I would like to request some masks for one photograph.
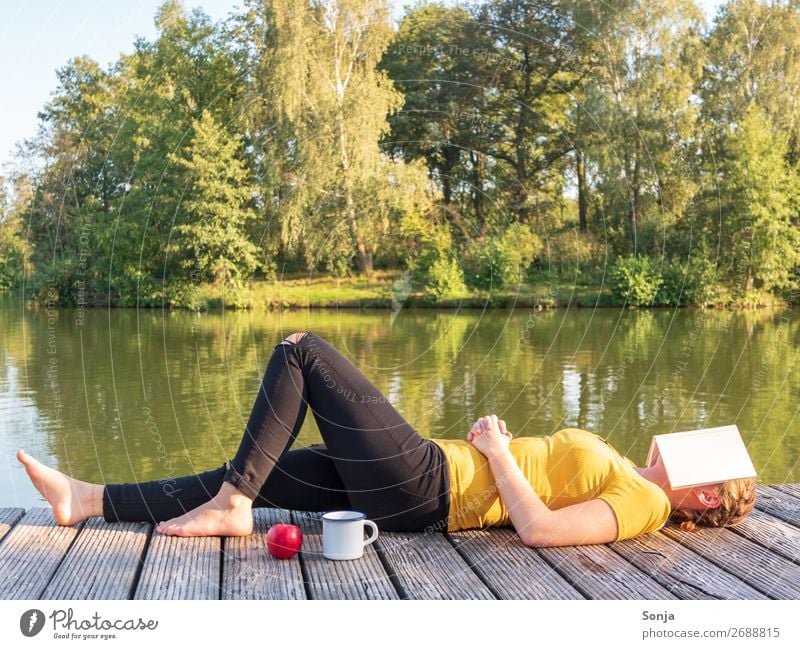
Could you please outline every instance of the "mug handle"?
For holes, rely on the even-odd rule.
[[[365,519],[364,524],[369,526],[373,529],[373,534],[369,538],[363,542],[363,546],[365,547],[370,544],[374,542],[378,537],[379,533],[377,525],[373,521]]]

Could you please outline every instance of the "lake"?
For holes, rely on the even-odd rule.
[[[270,312],[219,312],[204,314],[156,310],[55,310],[23,308],[17,297],[0,294],[0,425],[2,506],[31,506],[43,503],[12,454],[20,447],[84,481],[107,482],[159,479],[215,468],[235,453],[273,346],[292,331],[310,330],[325,337],[361,368],[423,437],[463,438],[477,417],[496,412],[516,435],[546,435],[565,427],[580,427],[599,433],[640,466],[645,460],[651,435],[737,423],[763,483],[800,482],[797,460],[800,455],[800,363],[800,311],[628,310],[615,309],[509,310],[313,310]],[[297,445],[323,441],[309,412]]]

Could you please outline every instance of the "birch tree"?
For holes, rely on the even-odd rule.
[[[395,204],[408,189],[391,180],[408,176],[381,152],[379,141],[389,128],[387,117],[402,106],[402,98],[389,78],[377,66],[392,37],[386,2],[378,0],[272,0],[271,61],[268,88],[277,108],[291,125],[272,153],[289,157],[285,178],[288,191],[284,190],[279,208],[284,243],[290,248],[302,246],[311,266],[323,261],[332,272],[343,273],[354,253],[359,270],[370,274],[376,247],[388,230],[386,205]]]

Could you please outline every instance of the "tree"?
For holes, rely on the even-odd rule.
[[[170,154],[170,160],[187,173],[185,200],[181,204],[178,223],[174,228],[168,247],[168,254],[177,254],[181,268],[191,271],[193,282],[212,280],[216,283],[230,283],[236,287],[241,279],[251,275],[260,265],[258,248],[249,240],[246,230],[248,225],[256,216],[251,206],[257,190],[250,182],[247,169],[238,157],[240,143],[225,133],[208,111],[203,111],[202,116],[194,122],[192,140],[186,151],[181,154]]]
[[[800,152],[800,116],[797,109],[797,99],[800,94],[800,3],[794,0],[730,0],[720,7],[712,29],[705,39],[705,67],[698,94],[702,99],[699,139],[702,166],[698,168],[702,191],[696,202],[695,231],[704,238],[708,247],[719,250],[719,265],[739,294],[755,288],[776,290],[789,285],[792,267],[797,265],[797,181]]]
[[[728,204],[723,213],[722,242],[729,271],[740,276],[743,290],[750,291],[756,285],[765,290],[783,289],[792,286],[794,269],[800,264],[800,232],[790,220],[797,215],[799,178],[796,172],[786,162],[787,141],[784,134],[774,133],[764,111],[753,103],[726,137],[725,146],[727,152],[721,189]]]
[[[702,16],[693,0],[637,0],[614,22],[606,23],[600,34],[600,66],[583,89],[587,119],[581,116],[584,134],[593,145],[586,155],[595,169],[594,189],[601,200],[600,211],[610,216],[606,225],[618,252],[657,252],[658,238],[652,233],[644,242],[640,242],[642,228],[667,231],[681,218],[696,191],[691,166],[696,146],[692,143],[698,111],[692,95],[702,67],[700,32]]]
[[[573,150],[573,143],[562,135],[567,126],[570,95],[579,86],[584,70],[583,63],[577,53],[576,43],[581,29],[573,18],[574,1],[552,0],[533,3],[526,0],[491,0],[480,7],[479,20],[486,26],[492,46],[483,54],[491,63],[491,79],[481,81],[488,84],[497,100],[492,102],[491,111],[503,129],[502,135],[485,153],[503,164],[510,197],[510,208],[518,222],[529,223],[534,209],[540,212],[559,204],[563,186],[563,169],[567,154]]]
[[[424,158],[431,175],[442,191],[442,208],[453,229],[467,241],[476,234],[485,235],[491,218],[487,213],[486,194],[491,192],[491,163],[485,151],[501,137],[501,126],[489,116],[487,104],[491,89],[486,85],[488,58],[479,54],[492,46],[487,31],[471,12],[462,7],[447,7],[433,3],[423,3],[405,14],[390,47],[385,52],[381,65],[404,96],[404,107],[390,117],[391,132],[384,137],[383,148],[407,161]],[[459,209],[460,202],[471,207],[474,219],[470,219],[467,210]]]
[[[284,168],[284,190],[279,198],[283,240],[290,249],[302,246],[311,267],[324,260],[330,270],[342,273],[354,252],[361,272],[372,272],[374,248],[385,231],[373,217],[372,200],[360,201],[365,186],[373,186],[384,177],[382,194],[393,192],[385,171],[388,162],[379,147],[379,141],[388,128],[387,116],[401,107],[402,99],[389,78],[377,66],[392,36],[384,0],[272,0],[272,49],[267,55],[270,61],[269,92],[278,110],[277,120],[286,119],[291,128],[281,133],[286,139],[275,143],[274,154],[288,156],[291,163]]]
[[[158,35],[153,42],[138,38],[130,55],[124,55],[105,70],[86,57],[75,58],[58,71],[58,87],[40,115],[40,130],[37,138],[26,143],[26,149],[37,157],[39,166],[31,178],[35,189],[23,215],[30,232],[35,269],[33,291],[54,290],[63,303],[75,302],[80,288],[80,299],[91,303],[156,304],[162,301],[162,278],[178,272],[181,268],[163,255],[186,183],[185,170],[169,165],[170,154],[181,155],[191,138],[193,124],[207,109],[219,123],[239,131],[239,97],[244,83],[237,74],[232,57],[208,16],[196,11],[188,15],[177,0],[169,0],[160,7],[155,19]]]
[[[116,68],[120,88],[118,101],[121,106],[120,133],[112,153],[127,174],[112,220],[100,233],[98,260],[116,300],[140,304],[157,304],[163,301],[163,279],[183,276],[185,258],[179,254],[167,254],[176,216],[186,218],[185,199],[193,181],[182,166],[172,163],[173,156],[182,159],[192,158],[188,148],[192,145],[197,125],[206,113],[224,130],[236,133],[241,130],[241,105],[245,82],[237,72],[234,60],[219,30],[209,18],[200,11],[186,12],[177,0],[166,0],[154,16],[158,34],[153,41],[137,40],[133,54],[122,57]]]
[[[761,106],[774,128],[786,133],[788,145],[787,154],[794,165],[800,161],[800,113],[797,102],[800,95],[800,2],[796,0],[730,0],[721,6],[706,41],[707,60],[700,92],[703,100],[703,123],[707,125],[706,138],[710,145],[718,146],[726,136],[728,124],[737,122],[754,102]]]
[[[30,187],[26,177],[17,177],[10,180],[14,191],[9,190],[9,181],[4,177],[0,175],[0,290],[14,288],[24,279],[27,274],[30,255],[30,247],[24,236],[24,226],[20,213],[26,202],[30,197]]]

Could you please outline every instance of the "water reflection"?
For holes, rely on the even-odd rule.
[[[795,417],[800,381],[797,354],[800,319],[797,312],[745,312],[576,310],[547,312],[402,310],[393,320],[389,312],[325,311],[203,314],[149,310],[89,310],[81,323],[71,311],[24,310],[9,295],[0,298],[0,325],[3,330],[0,371],[0,436],[4,453],[0,473],[5,505],[33,506],[38,500],[12,456],[16,447],[23,447],[79,477],[97,482],[161,478],[215,467],[236,450],[272,347],[290,332],[309,329],[324,336],[361,368],[424,436],[463,437],[476,417],[496,411],[516,435],[542,435],[572,425],[599,432],[634,460],[643,462],[652,434],[730,423],[738,423],[764,482],[796,482],[800,435]],[[300,433],[300,444],[322,441],[311,416]]]

